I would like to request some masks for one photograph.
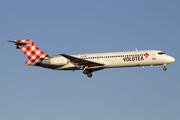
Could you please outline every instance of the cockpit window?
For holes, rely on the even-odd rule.
[[[160,52],[158,53],[159,55],[166,54],[164,52]]]

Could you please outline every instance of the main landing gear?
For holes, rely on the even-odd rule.
[[[87,75],[88,77],[92,77],[92,73],[88,73]]]
[[[92,77],[92,71],[90,70],[84,70],[83,72],[85,75],[86,73],[89,78]]]
[[[166,66],[168,65],[164,64],[164,66],[163,70],[166,71],[167,70]]]

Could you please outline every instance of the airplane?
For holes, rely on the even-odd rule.
[[[83,54],[77,54],[73,55],[61,54],[54,56],[53,56],[46,54],[39,49],[30,38],[25,40],[23,40],[7,41],[10,42],[15,43],[17,49],[21,49],[25,55],[26,55],[29,60],[25,62],[26,65],[37,66],[55,70],[73,70],[71,71],[79,70],[83,70],[83,73],[87,75],[88,77],[92,77],[93,72],[107,68],[114,68],[129,67],[144,66],[149,66],[162,65],[164,66],[163,70],[165,71],[167,70],[166,65],[172,63],[176,60],[174,58],[170,56],[165,54],[164,52],[157,50],[138,50],[134,51],[114,52],[99,53]]]

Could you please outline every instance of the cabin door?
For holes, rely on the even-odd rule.
[[[154,52],[152,55],[152,60],[156,60],[156,54]]]

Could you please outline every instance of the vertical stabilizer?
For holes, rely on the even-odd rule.
[[[29,39],[25,40],[21,40],[9,41],[7,42],[11,42],[16,43],[14,44],[18,46],[15,48],[20,49],[21,49],[25,55],[26,55],[29,60],[30,61],[26,61],[26,65],[31,65],[35,64],[38,60],[47,56],[47,54],[46,54],[39,49],[34,43],[32,40]]]

